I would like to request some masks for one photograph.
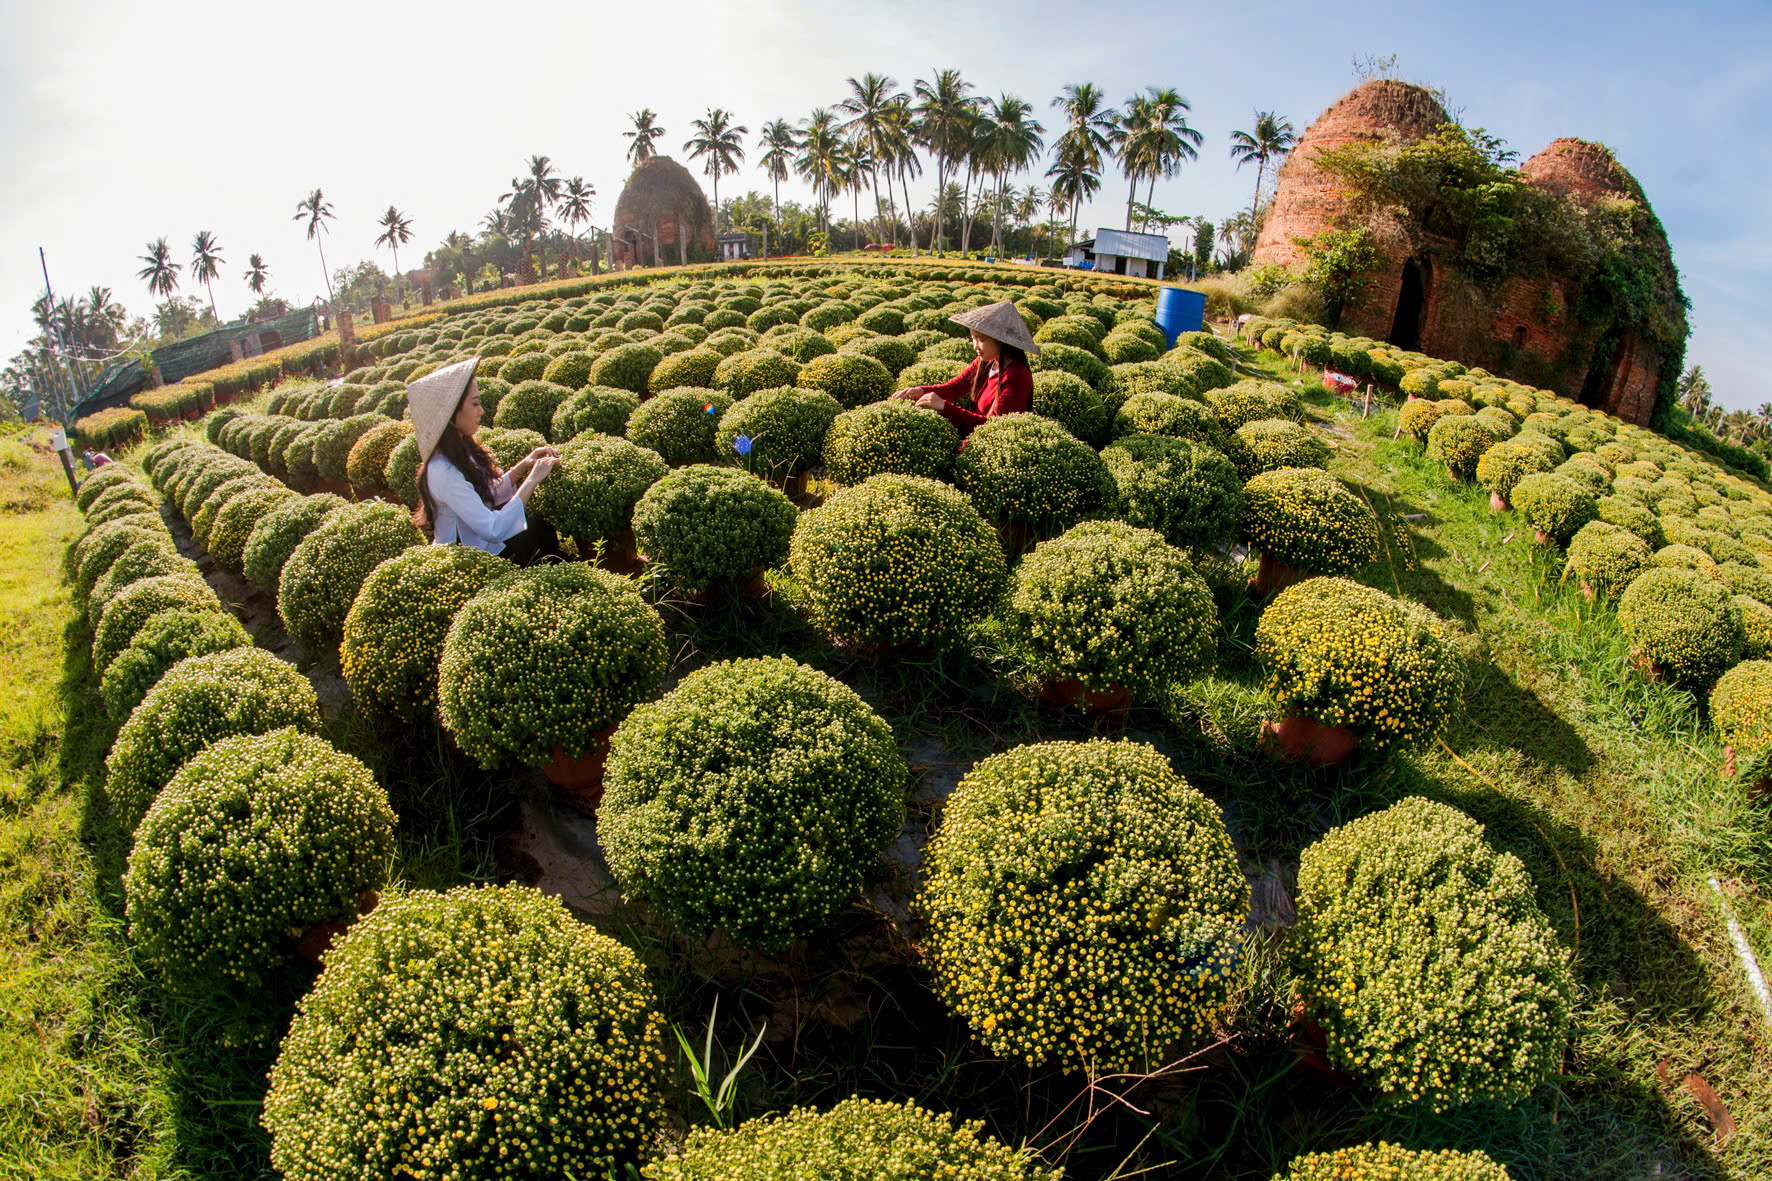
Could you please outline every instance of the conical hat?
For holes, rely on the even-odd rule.
[[[475,357],[449,365],[409,384],[407,388],[408,405],[414,425],[416,441],[421,461],[427,460],[454,414],[477,369],[479,358]]]
[[[1000,342],[1017,347],[1027,353],[1038,355],[1041,348],[1033,339],[1023,318],[1012,302],[1003,301],[951,316],[950,320]]]

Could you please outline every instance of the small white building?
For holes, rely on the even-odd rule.
[[[1065,256],[1065,266],[1137,277],[1162,279],[1171,246],[1166,235],[1142,233],[1100,228],[1093,237],[1079,241],[1068,250]]]
[[[718,235],[717,242],[721,261],[734,261],[751,259],[755,256],[756,240],[751,234],[743,232],[730,232]]]

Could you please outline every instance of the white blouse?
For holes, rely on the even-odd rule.
[[[441,454],[433,453],[426,466],[427,487],[436,506],[433,534],[436,544],[459,543],[494,554],[502,552],[505,542],[523,531],[527,525],[524,503],[516,497],[508,474],[502,475],[491,485],[495,508],[483,501],[471,482],[453,463]]]

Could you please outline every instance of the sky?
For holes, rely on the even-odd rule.
[[[1772,105],[1772,4],[1751,0],[1686,5],[1491,1],[1483,4],[1130,2],[1116,5],[910,0],[674,0],[669,6],[371,1],[312,9],[223,2],[0,1],[0,358],[15,353],[32,333],[29,305],[43,291],[39,246],[58,297],[105,285],[135,315],[154,305],[137,273],[148,242],[165,235],[182,263],[198,230],[214,232],[227,261],[213,295],[225,320],[253,302],[242,277],[249,252],[266,257],[274,293],[298,305],[325,291],[318,252],[293,217],[297,202],[319,186],[338,215],[322,241],[330,269],[370,256],[392,269],[375,220],[391,202],[412,217],[414,238],[400,265],[410,269],[451,229],[472,230],[536,152],[595,186],[594,223],[605,226],[624,180],[629,114],[649,106],[667,132],[660,147],[682,162],[690,120],[719,105],[749,129],[746,166],[721,182],[721,196],[771,187],[755,160],[760,125],[841,100],[848,76],[884,71],[905,88],[952,66],[986,95],[1015,94],[1031,102],[1054,140],[1062,119],[1048,104],[1066,83],[1095,82],[1117,103],[1147,85],[1173,86],[1192,102],[1191,123],[1206,136],[1198,161],[1155,190],[1158,209],[1219,219],[1249,206],[1255,176],[1230,162],[1227,137],[1262,109],[1287,115],[1299,132],[1355,82],[1353,59],[1396,54],[1396,76],[1442,88],[1465,122],[1502,136],[1524,159],[1560,135],[1605,142],[1638,178],[1666,228],[1692,309],[1688,361],[1702,364],[1724,406],[1750,409],[1772,399],[1764,358],[1772,348],[1772,165],[1763,118]],[[1081,226],[1122,224],[1127,182],[1111,176]],[[933,196],[933,162],[911,192],[919,209]],[[809,205],[811,192],[796,179],[780,195]],[[1044,167],[1013,182],[1046,185]],[[186,276],[179,293],[206,295]]]

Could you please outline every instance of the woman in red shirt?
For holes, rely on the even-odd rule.
[[[1032,376],[1026,354],[1040,352],[1018,310],[1006,300],[951,317],[952,321],[968,328],[977,357],[965,370],[948,382],[937,385],[910,387],[896,392],[893,396],[940,412],[959,429],[963,438],[988,418],[1031,410]],[[959,404],[964,399],[970,406]]]

